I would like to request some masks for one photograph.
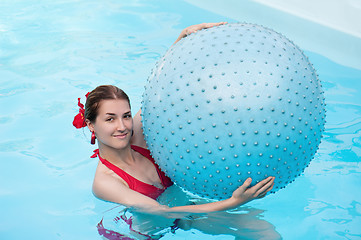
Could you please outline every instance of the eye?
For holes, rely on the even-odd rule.
[[[132,117],[131,114],[128,114],[124,115],[124,118],[128,119]]]
[[[114,118],[112,117],[110,117],[105,120],[108,122],[110,122],[114,120]]]

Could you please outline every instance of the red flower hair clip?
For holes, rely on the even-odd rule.
[[[77,129],[82,128],[86,126],[87,126],[85,120],[84,114],[85,112],[84,105],[80,102],[80,98],[78,98],[79,113],[75,116],[73,122],[73,126],[77,128]],[[89,93],[89,92],[84,96],[88,97]]]

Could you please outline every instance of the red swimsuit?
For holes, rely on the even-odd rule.
[[[164,188],[158,188],[154,186],[143,182],[133,177],[121,169],[100,156],[98,149],[94,151],[94,154],[90,157],[94,158],[98,156],[101,162],[110,169],[123,179],[128,184],[129,188],[142,194],[155,199],[164,192],[166,188],[172,185],[173,183],[170,178],[165,175],[165,173],[160,170],[158,166],[155,162],[150,153],[150,151],[139,146],[131,145],[131,148],[139,153],[151,161],[154,165],[157,171],[159,177]]]

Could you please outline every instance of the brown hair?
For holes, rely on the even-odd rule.
[[[90,92],[87,98],[85,105],[85,111],[84,115],[85,119],[87,119],[91,122],[95,122],[98,113],[99,105],[102,99],[103,100],[115,100],[119,99],[123,100],[127,100],[130,107],[130,101],[128,96],[124,91],[117,87],[112,85],[102,85],[97,87],[92,91]]]

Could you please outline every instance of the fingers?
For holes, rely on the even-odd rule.
[[[242,185],[235,190],[232,195],[232,196],[237,198],[243,195],[249,187],[252,181],[252,179],[251,178],[247,178]]]
[[[271,186],[262,193],[259,194],[257,198],[261,198],[265,197],[272,188],[273,188],[274,184],[274,182]]]
[[[204,25],[203,26],[201,29],[205,28],[209,28],[222,25],[226,24],[228,22],[220,22],[216,23],[205,23],[200,25]]]
[[[244,192],[248,189],[251,184],[252,180],[251,178],[247,178],[245,181],[239,188],[240,189]]]
[[[221,24],[219,23],[204,23],[200,25],[204,25],[202,26],[206,28],[210,27],[217,26]]]
[[[273,188],[274,184],[274,177],[268,177],[260,182],[253,187],[256,188],[255,197],[260,196],[264,194],[264,195]]]
[[[217,26],[222,25],[228,23],[226,22],[219,22],[217,23],[204,23],[190,26],[182,30],[182,31],[177,39],[173,44],[177,43],[179,41],[183,38],[188,36],[189,35],[193,33],[195,33],[200,30]]]
[[[204,23],[190,26],[187,30],[186,34],[189,35],[189,34],[194,33],[200,30],[210,28],[217,26],[218,26],[228,23],[226,22],[220,22],[216,23]]]
[[[274,177],[269,177],[254,185],[256,186],[250,187],[250,186],[252,182],[252,178],[247,178],[242,185],[233,192],[232,197],[233,199],[237,201],[241,204],[243,204],[254,199],[257,199],[265,197],[269,191],[273,188],[274,184]]]

